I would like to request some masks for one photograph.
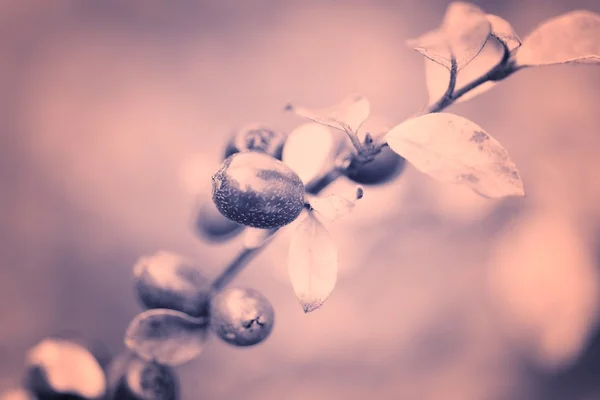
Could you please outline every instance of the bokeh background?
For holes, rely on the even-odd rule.
[[[327,106],[356,91],[370,98],[373,113],[398,123],[427,104],[422,57],[402,43],[439,25],[448,1],[265,1],[206,0],[52,1],[21,0],[0,2],[0,391],[18,384],[26,350],[47,335],[68,329],[103,341],[114,354],[123,349],[122,338],[129,320],[140,311],[131,286],[132,267],[138,258],[164,249],[197,258],[208,276],[216,276],[240,245],[240,239],[217,245],[204,242],[193,233],[193,212],[219,162],[232,128],[250,122],[264,122],[287,132],[303,121],[281,111],[287,101],[314,107]],[[600,69],[593,66],[562,66],[523,70],[477,98],[452,107],[450,111],[472,119],[503,143],[520,169],[528,191],[527,199],[483,200],[461,188],[442,186],[409,167],[399,179],[382,187],[369,188],[354,214],[329,226],[341,250],[341,275],[336,290],[322,309],[305,316],[294,297],[284,264],[289,233],[284,233],[241,274],[235,284],[258,288],[273,301],[278,321],[270,339],[260,346],[241,350],[212,339],[201,357],[179,368],[184,399],[333,399],[600,400],[599,268],[600,264],[600,112]],[[600,13],[600,4],[593,0],[511,0],[475,2],[487,11],[509,19],[522,37],[543,20],[580,7]],[[327,191],[340,190],[350,184],[340,180]]]

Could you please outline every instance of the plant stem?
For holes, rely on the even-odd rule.
[[[457,65],[454,59],[451,68],[449,87],[443,97],[437,102],[433,104],[420,113],[415,114],[412,118],[431,113],[436,113],[441,111],[453,104],[457,99],[486,82],[491,81],[496,81],[504,78],[515,71],[514,67],[508,62],[510,54],[504,44],[504,55],[501,61],[494,67],[485,74],[455,91],[456,78],[457,72]],[[252,259],[268,244],[269,240],[265,240],[260,246],[256,246],[251,248],[245,247],[232,261],[214,281],[212,285],[213,290],[218,291],[222,289],[237,276]],[[306,186],[306,192],[313,195],[317,194],[342,175],[344,168],[336,164],[332,169],[310,182]],[[276,233],[278,229],[274,229],[268,233],[268,237],[272,236]],[[384,141],[380,145],[382,148],[388,144]]]

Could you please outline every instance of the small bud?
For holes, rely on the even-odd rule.
[[[227,146],[225,151],[224,158],[228,157],[239,152],[251,151],[264,153],[272,157],[280,160],[282,155],[282,150],[286,139],[286,135],[278,131],[273,130],[261,124],[249,124],[237,130],[234,134]]]

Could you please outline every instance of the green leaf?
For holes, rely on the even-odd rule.
[[[294,291],[305,313],[311,312],[321,307],[331,294],[337,281],[338,265],[338,254],[336,246],[328,231],[312,213],[308,213],[307,217],[300,222],[293,234],[290,245],[288,259],[288,269]]]
[[[501,198],[511,196],[524,196],[523,182],[515,165],[499,142],[470,120],[453,114],[445,113],[433,113],[411,119],[393,128],[387,135],[387,141],[390,148],[413,164],[420,171],[442,182],[465,185],[484,197],[491,198]]]
[[[515,54],[517,66],[538,66],[571,63],[600,63],[600,15],[586,10],[576,10],[551,19],[541,24],[523,39],[523,45]]]
[[[475,5],[467,2],[452,2],[447,8],[441,26],[437,29],[429,32],[413,40],[409,40],[407,44],[426,57],[450,70],[453,55],[456,61],[458,70],[462,69],[472,61],[479,53],[485,44],[491,31],[491,25],[483,11]]]
[[[163,365],[176,366],[186,363],[198,356],[203,349],[207,339],[208,325],[204,318],[194,318],[184,313],[172,310],[162,309],[152,309],[139,314],[131,321],[126,331],[125,340],[126,346],[142,358],[149,361],[155,361]]]
[[[357,201],[362,198],[364,192],[362,186],[354,186],[352,189],[323,197],[314,197],[309,200],[312,209],[324,217],[333,221],[346,216],[351,213],[355,206]]]
[[[330,107],[321,109],[311,109],[302,107],[298,107],[291,104],[286,105],[286,109],[302,117],[336,129],[355,134],[369,115],[370,111],[370,104],[366,97],[358,93],[353,93],[344,98],[342,101]]]

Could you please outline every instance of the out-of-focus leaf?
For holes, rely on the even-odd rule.
[[[570,63],[600,63],[600,15],[586,10],[576,10],[551,19],[540,25],[524,38],[522,47],[515,54],[517,66],[537,66]]]
[[[364,192],[362,186],[356,186],[351,189],[344,192],[323,197],[315,197],[310,200],[310,204],[314,211],[315,211],[326,218],[333,221],[343,217],[351,213],[355,206],[357,201],[363,197]]]
[[[294,129],[289,135],[283,149],[282,161],[295,171],[304,183],[306,184],[321,173],[325,169],[330,167],[334,160],[337,150],[339,140],[345,139],[344,137],[333,135],[330,129],[316,122],[310,122],[301,125]]]
[[[338,264],[338,255],[336,246],[328,231],[312,213],[308,213],[307,217],[299,224],[293,234],[289,248],[288,265],[291,282],[297,297],[305,313],[311,312],[321,307],[330,295],[334,288],[337,280]]]
[[[164,365],[175,366],[183,364],[198,356],[203,349],[207,338],[208,325],[204,318],[193,318],[182,312],[164,309],[152,309],[139,314],[130,322],[125,335],[125,345],[143,359],[157,362]]]
[[[496,66],[501,60],[504,53],[504,49],[500,41],[494,37],[490,37],[481,51],[466,67],[459,72],[457,76],[456,87],[458,89],[478,78]],[[445,93],[447,89],[450,76],[450,71],[444,67],[428,59],[425,59],[425,73],[430,105],[438,101]],[[456,100],[456,103],[462,102],[472,98],[488,90],[493,86],[493,82],[488,81],[465,94]]]
[[[504,19],[496,15],[491,14],[487,14],[487,18],[491,25],[491,34],[499,40],[505,44],[509,52],[512,52],[521,46],[521,41],[514,29],[510,23]]]
[[[354,93],[349,95],[336,105],[327,108],[319,109],[311,109],[288,104],[286,108],[291,111],[300,116],[333,128],[354,133],[356,133],[362,124],[368,118],[370,111],[370,104],[367,98],[361,94]]]
[[[386,137],[390,148],[413,164],[420,171],[440,181],[465,185],[484,197],[491,198],[499,198],[511,196],[525,196],[523,183],[515,165],[499,142],[470,120],[453,114],[445,113],[433,113],[410,119],[392,129]]]
[[[474,59],[484,46],[491,31],[491,25],[483,11],[475,5],[470,3],[457,1],[452,3],[448,6],[440,28],[425,34],[416,39],[409,40],[407,44],[429,59],[451,70],[453,54],[459,71]]]
[[[26,358],[26,364],[32,371],[36,368],[41,372],[40,379],[30,379],[33,389],[39,389],[43,391],[49,390],[55,393],[77,395],[87,399],[97,399],[103,396],[107,389],[106,376],[102,368],[90,351],[80,345],[68,340],[50,338],[42,341],[28,351]]]

